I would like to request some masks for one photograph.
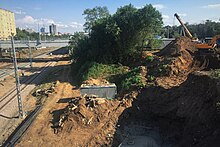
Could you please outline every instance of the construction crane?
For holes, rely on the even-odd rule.
[[[188,37],[191,39],[192,39],[192,41],[196,42],[196,48],[198,49],[199,53],[204,55],[205,54],[215,54],[216,52],[216,48],[220,48],[220,35],[217,35],[213,37],[209,43],[205,42],[207,43],[200,43],[199,44],[198,39],[193,38],[192,34],[191,33],[182,21],[177,13],[174,14],[174,15],[177,19],[181,25],[184,29],[185,33],[187,36]]]

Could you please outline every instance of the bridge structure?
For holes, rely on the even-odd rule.
[[[41,41],[39,45],[38,41],[29,41],[29,42],[26,40],[18,40],[16,41],[15,42],[15,48],[25,48],[27,47],[28,49],[28,45],[31,47],[37,47],[35,48],[46,47],[63,47],[68,45],[69,40],[56,40],[48,41],[50,40],[42,41]],[[7,49],[11,48],[11,41],[9,40],[2,40],[4,41],[0,41],[0,48],[3,49]]]

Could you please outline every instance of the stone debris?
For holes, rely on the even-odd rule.
[[[85,108],[91,111],[95,108],[102,104],[106,102],[106,99],[102,98],[98,98],[98,96],[94,95],[85,95],[82,97],[75,97],[71,99],[68,103],[68,104],[65,108],[63,112],[59,117],[59,120],[53,123],[53,126],[50,126],[54,129],[54,133],[57,134],[63,130],[64,124],[67,121],[71,121],[73,116],[80,116],[82,121],[82,123],[87,124],[85,125],[90,125],[92,122],[94,118],[94,116],[91,116],[89,119],[86,115],[85,110],[83,110],[83,106],[87,107]],[[81,103],[84,102],[84,104]]]

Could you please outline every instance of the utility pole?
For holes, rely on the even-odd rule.
[[[32,68],[32,51],[30,45],[30,39],[28,35],[28,42],[29,54],[30,68]]]
[[[3,55],[2,54],[3,51],[1,47],[1,40],[0,43],[0,59]]]
[[[14,44],[14,37],[12,33],[11,40],[12,47],[13,53],[13,61],[15,74],[16,84],[17,96],[18,102],[19,116],[20,118],[24,118],[24,114],[22,100],[21,96],[20,83],[18,72],[18,68],[17,63],[16,54]]]
[[[169,26],[167,29],[168,32],[167,33],[167,37],[169,40]]]

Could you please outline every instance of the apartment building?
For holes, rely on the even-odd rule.
[[[0,8],[0,40],[6,40],[10,38],[11,34],[16,35],[16,29],[15,20],[14,13],[10,11]]]

